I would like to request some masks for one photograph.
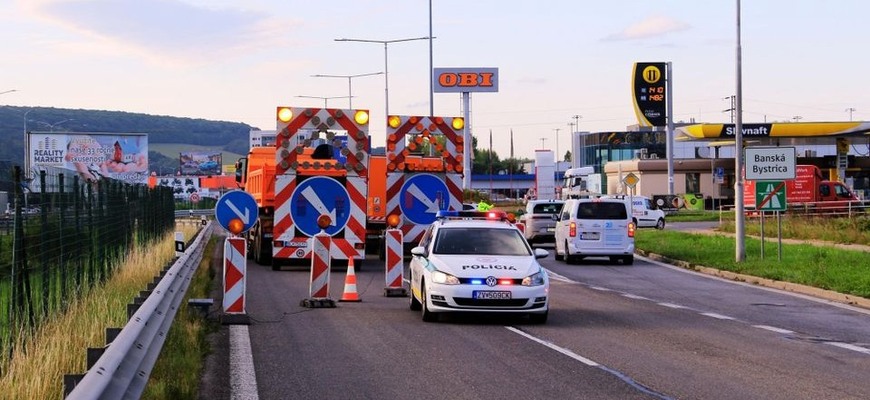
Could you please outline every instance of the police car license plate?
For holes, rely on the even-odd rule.
[[[511,292],[507,291],[473,291],[473,298],[476,299],[497,299],[495,300],[511,299]]]

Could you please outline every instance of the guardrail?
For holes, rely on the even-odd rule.
[[[117,336],[69,394],[66,399],[137,399],[141,396],[167,335],[179,306],[185,295],[190,282],[202,258],[205,246],[210,236],[213,224],[209,222],[200,232],[193,242],[169,269]]]
[[[175,218],[193,217],[204,216],[213,216],[215,211],[212,209],[192,209],[188,210],[175,210]]]

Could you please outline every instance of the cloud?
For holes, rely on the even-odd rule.
[[[231,57],[266,46],[270,37],[279,37],[274,31],[287,28],[269,20],[265,14],[252,11],[202,8],[176,0],[95,0],[43,1],[30,4],[31,11],[43,18],[94,38],[100,42],[113,44],[118,53],[133,52],[159,62],[194,64],[213,61],[221,57]]]
[[[687,24],[669,17],[661,16],[652,16],[646,19],[628,27],[618,33],[612,34],[604,38],[605,41],[634,40],[663,36],[669,33],[687,30],[692,27]]]

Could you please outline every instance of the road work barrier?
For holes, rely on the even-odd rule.
[[[65,393],[69,393],[66,399],[139,399],[150,376],[151,371],[161,350],[176,313],[186,293],[193,276],[202,259],[204,250],[212,231],[212,223],[208,223],[199,233],[193,242],[177,260],[166,271],[140,305],[131,304],[127,311],[135,310],[128,322],[107,347],[100,349],[102,353],[84,376],[68,375],[64,377]]]

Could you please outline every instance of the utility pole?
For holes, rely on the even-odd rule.
[[[845,111],[849,113],[849,121],[852,121],[852,115],[854,111],[858,111],[855,108],[851,107],[848,108],[847,107]]]
[[[560,128],[554,128],[555,133],[555,137],[556,157],[556,169],[558,173],[559,150],[559,140],[558,140]]]
[[[548,138],[542,137],[540,139],[542,144],[541,145],[541,149],[545,149],[545,144],[544,144],[547,139]]]
[[[577,166],[586,166],[585,153],[585,140],[582,136],[578,134],[578,143],[579,147],[578,152],[580,153],[576,155],[572,153],[572,163]],[[573,117],[574,121],[575,119],[574,126],[575,132],[579,132],[579,119],[583,117],[576,113]]]
[[[795,122],[799,122],[803,117],[798,115],[799,116],[794,116],[793,119]]]
[[[732,96],[727,96],[722,99],[727,100],[731,99],[730,100],[730,108],[724,110],[721,112],[730,112],[730,122],[733,124],[735,120],[735,116],[736,106],[735,108],[736,96],[734,95],[730,95]]]

